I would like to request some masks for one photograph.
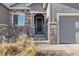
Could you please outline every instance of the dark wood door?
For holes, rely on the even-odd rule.
[[[43,32],[43,22],[41,18],[38,18],[36,21],[36,33],[38,34],[42,34]]]

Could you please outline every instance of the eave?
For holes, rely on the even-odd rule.
[[[31,9],[28,7],[9,7],[9,9]]]

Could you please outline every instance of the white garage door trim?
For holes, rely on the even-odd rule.
[[[60,21],[59,17],[62,16],[79,16],[79,13],[57,13],[57,17],[58,25],[58,31],[57,40],[57,44],[59,44],[59,21]]]

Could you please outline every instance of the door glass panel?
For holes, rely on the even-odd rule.
[[[43,20],[39,19],[37,21],[37,31],[42,31],[42,21]]]

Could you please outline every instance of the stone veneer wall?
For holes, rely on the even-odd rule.
[[[9,17],[10,21],[9,19],[10,23],[10,26],[13,27],[12,20],[12,13],[20,13],[25,11],[23,10],[17,10],[13,9],[15,10],[9,10]]]
[[[17,10],[13,9],[15,10],[11,10],[9,11],[10,17],[10,24],[11,28],[10,26],[11,29],[10,30],[12,31],[14,27],[12,23],[12,13],[22,13],[20,12],[25,13],[25,27],[24,31],[26,31],[26,33],[30,36],[32,36],[34,31],[35,31],[34,28],[34,24],[32,24],[33,22],[33,13],[26,14],[25,10]]]
[[[34,15],[39,14],[37,13],[31,13],[27,15],[25,12],[25,10],[17,10],[13,9],[15,10],[11,10],[9,11],[10,15],[9,13],[10,17],[9,15],[10,19],[10,31],[13,32],[14,27],[12,23],[12,13],[22,13],[20,12],[25,13],[25,27],[24,31],[26,31],[26,32],[29,36],[33,36],[35,31],[34,19]],[[47,25],[45,25],[45,30],[44,28],[45,32],[46,36],[48,34],[47,30],[47,28],[48,30]],[[46,21],[46,14],[45,13],[43,14],[45,18],[45,23]]]
[[[30,13],[29,22],[29,29],[28,27],[29,31],[29,35],[32,36],[34,33],[34,14],[32,13]]]
[[[57,28],[58,23],[56,22],[51,22],[50,25],[50,32],[49,36],[51,36],[49,38],[50,44],[57,44],[57,36],[58,32],[57,34],[58,29],[57,31],[58,26]]]
[[[13,32],[14,27],[15,28],[13,24],[12,23],[12,13],[25,13],[25,25],[24,28],[25,26],[24,31],[27,31],[28,34],[28,28],[29,22],[29,18],[27,17],[30,17],[26,15],[25,10],[19,10],[13,9],[15,10],[9,10],[9,14],[10,22],[10,32]]]

